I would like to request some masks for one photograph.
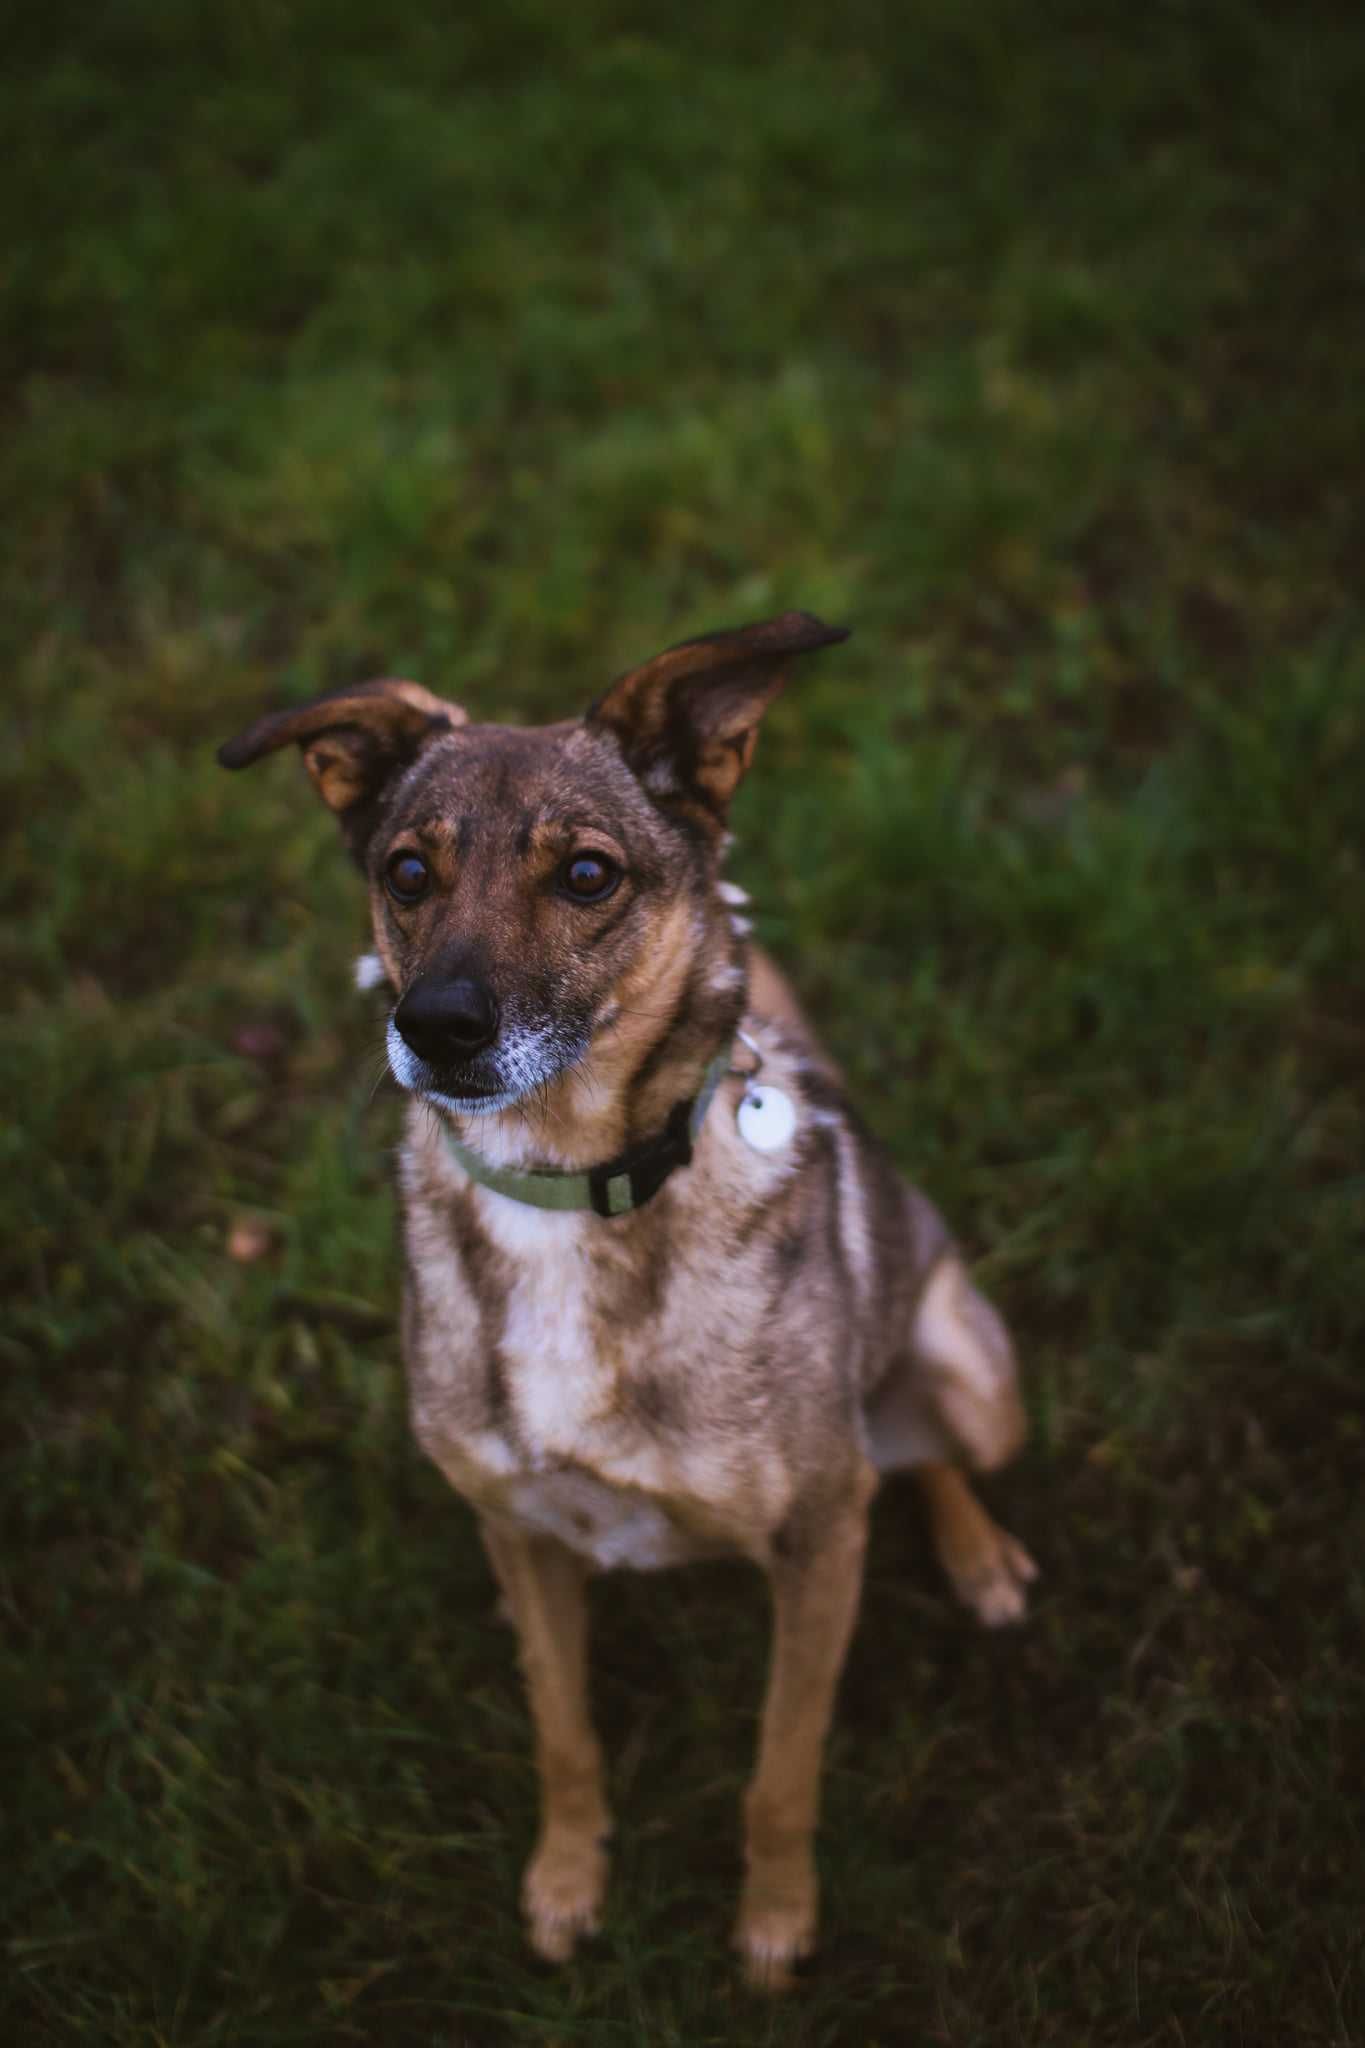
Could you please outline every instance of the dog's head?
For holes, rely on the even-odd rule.
[[[711,1051],[738,1019],[744,980],[717,882],[729,801],[751,758],[762,714],[781,688],[790,658],[847,637],[808,615],[797,613],[676,646],[614,682],[580,721],[527,729],[468,723],[465,712],[412,682],[385,678],[262,719],[219,751],[224,767],[242,768],[292,741],[369,881],[376,947],[397,998],[388,1027],[389,1062],[400,1085],[461,1115],[495,1112],[539,1093],[594,1052],[618,1044],[638,1065],[684,1016],[698,1041],[711,1031]]]

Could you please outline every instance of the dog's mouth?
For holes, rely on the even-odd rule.
[[[438,1076],[431,1084],[416,1091],[427,1098],[460,1112],[478,1114],[510,1106],[520,1097],[505,1088],[486,1087],[467,1082],[455,1083]]]
[[[401,1089],[456,1115],[486,1116],[508,1109],[537,1093],[579,1061],[586,1050],[586,1040],[577,1033],[554,1027],[514,1028],[502,1032],[496,1044],[465,1063],[437,1064],[420,1057],[403,1039],[391,1017],[387,1026],[386,1045],[389,1068]]]

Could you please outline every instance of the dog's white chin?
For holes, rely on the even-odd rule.
[[[452,1096],[432,1086],[425,1063],[412,1052],[390,1018],[386,1032],[386,1050],[389,1067],[400,1088],[458,1117],[490,1117],[522,1102],[575,1063],[574,1058],[554,1057],[551,1048],[541,1043],[537,1033],[521,1033],[503,1051],[503,1063],[522,1069],[517,1081],[493,1093],[470,1097]]]
[[[472,1098],[451,1097],[438,1090],[415,1090],[427,1101],[454,1114],[464,1117],[488,1116],[505,1110],[524,1100],[530,1089],[519,1092],[506,1090],[497,1094]]]

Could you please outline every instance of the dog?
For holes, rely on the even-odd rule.
[[[989,1625],[1018,1619],[1035,1565],[978,1503],[960,1467],[996,1468],[1016,1452],[1026,1433],[1014,1353],[1002,1319],[974,1284],[940,1216],[864,1132],[788,987],[748,935],[740,893],[722,878],[729,804],[792,661],[848,637],[806,613],[794,612],[677,645],[617,679],[579,719],[527,730],[477,722],[415,682],[382,678],[262,718],[218,753],[235,770],[293,742],[368,882],[377,958],[391,993],[387,1061],[408,1102],[398,1173],[406,1267],[402,1338],[416,1438],[473,1511],[518,1637],[537,1749],[542,1819],[521,1892],[530,1943],[557,1962],[600,1923],[611,1824],[587,1695],[585,1579],[594,1569],[651,1568],[737,1551],[765,1571],[774,1603],[771,1665],[744,1817],[746,1870],[735,1940],[754,1984],[781,1987],[816,1937],[817,1885],[813,1856],[821,1750],[859,1599],[869,1505],[883,1471],[917,1470],[938,1555],[957,1594]]]

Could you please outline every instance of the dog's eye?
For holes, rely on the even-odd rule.
[[[419,856],[410,852],[399,852],[391,857],[385,869],[385,882],[390,894],[401,904],[414,904],[425,895],[429,882],[429,872],[426,862]]]
[[[604,900],[615,888],[620,878],[620,869],[606,857],[596,854],[583,853],[571,857],[562,867],[560,880],[563,891],[578,903],[590,903]]]

